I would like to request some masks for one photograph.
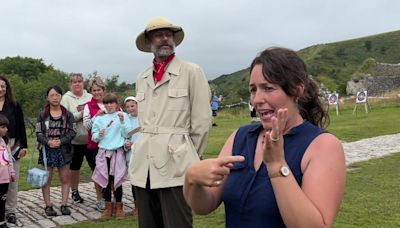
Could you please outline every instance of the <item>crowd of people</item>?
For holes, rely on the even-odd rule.
[[[152,65],[140,74],[136,82],[136,96],[127,96],[121,106],[117,94],[107,92],[103,81],[99,78],[90,78],[86,92],[82,74],[73,72],[70,76],[70,91],[64,93],[57,84],[48,88],[45,95],[47,104],[38,117],[35,130],[37,139],[43,152],[39,156],[38,164],[46,163],[49,174],[47,184],[42,187],[45,215],[57,216],[50,198],[50,188],[54,168],[58,170],[61,186],[60,210],[62,215],[71,215],[68,203],[69,192],[74,203],[84,203],[79,191],[79,178],[84,156],[92,172],[97,209],[102,212],[102,218],[125,218],[122,199],[123,193],[122,184],[125,180],[130,182],[134,199],[134,214],[138,216],[140,227],[193,227],[192,211],[201,214],[208,214],[224,202],[227,227],[303,227],[332,226],[344,194],[345,176],[345,165],[343,149],[339,140],[324,129],[329,121],[328,114],[322,106],[317,85],[308,75],[305,64],[293,50],[275,47],[264,50],[251,62],[249,89],[252,114],[258,113],[259,121],[239,128],[227,140],[217,158],[202,159],[211,126],[217,126],[215,119],[220,99],[211,91],[203,71],[198,65],[181,60],[175,55],[175,49],[184,39],[184,29],[159,16],[149,21],[143,32],[136,37],[137,50],[154,54]],[[19,159],[26,155],[27,143],[22,109],[13,96],[11,85],[6,77],[0,75],[0,152],[2,156],[0,163],[0,227],[8,227],[6,222],[15,223],[17,218],[15,213],[19,172]]]

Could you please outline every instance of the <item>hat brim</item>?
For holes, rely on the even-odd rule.
[[[144,31],[139,34],[136,39],[136,45],[139,50],[145,52],[151,52],[151,45],[146,40],[146,33],[159,29],[171,29],[174,33],[174,38],[175,46],[177,46],[183,41],[184,37],[184,32],[182,28],[178,26],[171,26],[169,27],[162,26],[158,27],[154,27],[150,30]]]
[[[126,101],[132,101],[130,100],[137,102],[139,101],[135,98],[137,97],[131,96],[129,96],[125,98],[124,103],[128,102]]]

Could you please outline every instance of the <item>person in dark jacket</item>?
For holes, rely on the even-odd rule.
[[[14,160],[14,163],[13,163],[16,174],[16,178],[15,182],[11,182],[7,193],[6,210],[6,218],[7,222],[15,224],[16,222],[16,214],[18,186],[19,175],[20,165],[20,159],[26,155],[27,149],[27,142],[26,131],[23,112],[21,107],[14,97],[11,85],[8,79],[4,76],[0,74],[0,114],[3,114],[9,121],[8,133],[9,141],[9,145],[11,149]]]
[[[53,171],[54,168],[58,168],[62,194],[60,212],[64,215],[70,215],[71,212],[67,205],[70,185],[70,177],[69,165],[72,160],[72,146],[71,142],[76,134],[74,124],[74,119],[73,114],[60,104],[62,96],[62,89],[56,85],[47,89],[47,99],[48,103],[44,109],[40,114],[37,121],[35,130],[38,142],[44,147],[47,159],[47,169],[49,172],[49,176],[47,184],[42,188],[43,197],[46,205],[45,212],[47,216],[56,216],[57,212],[53,209],[53,205],[50,201],[50,189]],[[38,163],[44,165],[43,153],[40,154]]]

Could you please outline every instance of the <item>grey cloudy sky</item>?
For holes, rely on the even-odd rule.
[[[277,45],[298,50],[314,44],[327,43],[398,30],[400,29],[400,1],[396,0],[282,0],[278,1],[262,0],[175,0],[132,1],[124,0],[2,0],[0,6],[0,59],[9,56],[23,56],[43,59],[45,63],[66,72],[81,72],[86,75],[95,71],[105,78],[115,74],[120,75],[120,81],[135,82],[138,74],[151,64],[152,54],[139,52],[134,43],[136,37],[144,28],[149,20],[157,16],[164,16],[176,24],[182,26],[185,32],[185,39],[175,52],[180,58],[199,64],[205,71],[208,79],[213,79],[223,74],[231,73],[247,67],[258,52],[270,46]]]

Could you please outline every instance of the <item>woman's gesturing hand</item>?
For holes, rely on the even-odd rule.
[[[233,163],[237,162],[241,162],[245,160],[243,156],[226,156],[213,159],[206,159],[199,162],[191,165],[188,169],[186,174],[189,184],[201,185],[202,186],[217,187],[221,185],[226,176],[230,174],[230,169],[233,165]]]
[[[284,156],[283,145],[284,144],[283,139],[283,135],[286,129],[287,117],[287,111],[286,107],[285,109],[279,109],[276,117],[272,117],[272,126],[271,130],[266,132],[263,139],[263,146],[264,154],[263,159],[265,164],[272,163],[281,163],[285,160]]]

